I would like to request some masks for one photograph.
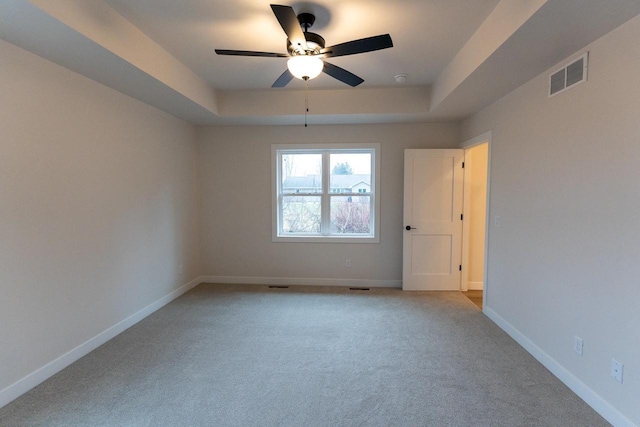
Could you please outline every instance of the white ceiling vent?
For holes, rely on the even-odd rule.
[[[565,65],[561,68],[550,74],[549,85],[549,98],[563,92],[587,80],[588,51],[577,59],[570,63]]]

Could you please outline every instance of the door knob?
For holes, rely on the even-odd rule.
[[[404,228],[408,231],[409,231],[413,229],[418,229],[413,227],[412,227],[409,225],[408,225]]]

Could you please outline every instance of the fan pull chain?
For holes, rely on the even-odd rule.
[[[308,102],[308,79],[305,79],[305,125],[304,123],[305,128],[308,127],[307,121],[308,111],[309,113]]]

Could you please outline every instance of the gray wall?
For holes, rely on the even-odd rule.
[[[460,142],[459,125],[446,123],[433,124],[312,126],[230,127],[199,128],[197,136],[199,144],[199,168],[201,177],[202,267],[203,274],[228,280],[260,282],[261,278],[344,279],[357,279],[368,285],[385,284],[399,285],[402,273],[403,149],[408,148],[455,148]],[[272,221],[271,144],[304,143],[361,142],[381,143],[381,240],[379,244],[272,243]],[[346,268],[344,262],[347,258],[352,260],[352,268]],[[326,282],[340,285],[340,280]]]
[[[586,394],[599,395],[636,424],[640,424],[640,310],[637,305],[640,298],[640,172],[640,54],[640,18],[636,18],[576,54],[590,50],[588,82],[550,99],[547,95],[548,73],[544,73],[466,121],[463,127],[465,140],[492,129],[490,219],[487,306],[525,338],[541,356],[558,363],[558,373],[574,383],[580,382],[587,387]],[[616,383],[609,375],[611,357],[625,364],[624,384]],[[573,351],[574,334],[584,338],[584,357],[579,357]],[[502,216],[502,227],[494,227],[492,218],[497,215]]]
[[[118,323],[196,277],[199,272],[198,257],[196,155],[193,126],[0,40],[0,184],[0,391]],[[179,273],[179,264],[184,264],[184,274]]]

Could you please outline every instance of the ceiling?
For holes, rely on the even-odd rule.
[[[351,71],[366,81],[354,89],[324,74],[309,82],[309,123],[368,123],[458,120],[467,117],[640,13],[640,3],[636,0],[436,0],[321,0],[289,3],[297,13],[310,12],[317,16],[312,31],[321,34],[330,45],[389,32],[395,46],[390,49],[331,59],[334,64]],[[304,111],[305,83],[295,79],[285,88],[272,90],[271,85],[286,68],[286,58],[216,56],[214,48],[286,53],[286,36],[265,0],[56,0],[3,0],[0,4],[0,38],[192,123],[203,125],[300,124]],[[396,83],[394,75],[407,74],[405,83]]]
[[[289,3],[297,13],[310,12],[317,16],[311,30],[324,36],[328,46],[356,39],[389,33],[394,41],[394,48],[376,52],[332,59],[333,63],[349,70],[365,79],[364,87],[391,86],[395,84],[394,75],[401,73],[409,75],[407,85],[430,85],[497,4],[499,0],[453,0],[441,1],[403,0],[387,1],[373,0],[339,1],[324,0],[319,3]],[[254,0],[231,1],[225,0],[193,0],[182,2],[171,0],[105,0],[108,4],[214,87],[226,90],[267,89],[286,68],[286,58],[242,58],[217,56],[213,48],[251,50],[286,53],[286,36],[266,1]],[[344,84],[322,74],[311,83],[313,88],[345,88]],[[291,87],[303,88],[305,83],[297,79]]]

